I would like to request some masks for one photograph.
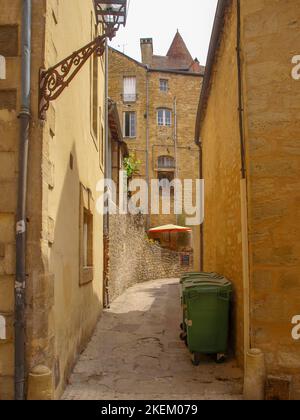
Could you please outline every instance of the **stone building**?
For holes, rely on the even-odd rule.
[[[300,83],[296,57],[300,54],[299,42],[300,24],[299,2],[295,0],[282,2],[273,0],[239,1],[219,0],[199,108],[196,132],[196,139],[202,150],[201,163],[203,176],[205,180],[205,220],[203,228],[204,244],[204,271],[219,271],[233,281],[235,288],[234,334],[235,338],[233,345],[240,364],[244,363],[244,355],[249,348],[259,348],[264,352],[268,376],[273,388],[267,390],[267,398],[300,398],[300,341],[292,337],[292,330],[300,310],[300,226],[298,222],[300,195]]]
[[[145,179],[150,183],[152,179],[168,180],[170,182],[175,179],[189,179],[194,180],[199,177],[199,150],[194,141],[194,127],[204,68],[200,66],[198,60],[192,57],[178,31],[166,56],[158,56],[153,54],[153,39],[141,39],[142,62],[137,61],[116,50],[109,48],[109,96],[116,102],[123,128],[123,134],[129,149],[141,163],[138,177]],[[185,215],[174,215],[174,198],[171,202],[171,215],[151,214],[147,221],[147,228],[170,224],[185,224]],[[192,247],[194,251],[194,259],[195,269],[200,269],[200,253],[199,226],[194,226]],[[168,247],[172,248],[174,244],[172,235],[166,234],[157,238],[163,247]],[[174,245],[176,249],[180,246],[180,241]]]
[[[15,377],[14,351],[16,338],[14,334],[14,288],[19,286],[16,280],[16,248],[15,233],[19,171],[18,167],[20,124],[18,117],[22,104],[21,54],[22,28],[30,13],[22,24],[22,9],[32,3],[31,48],[30,114],[27,207],[27,220],[17,224],[18,233],[27,229],[26,262],[26,363],[25,380],[28,387],[28,398],[56,398],[60,396],[78,354],[83,349],[91,334],[102,309],[103,291],[103,217],[96,212],[94,205],[97,199],[96,184],[104,175],[105,111],[105,59],[92,56],[69,86],[57,100],[51,103],[44,122],[39,117],[39,68],[47,69],[93,40],[100,30],[96,23],[93,0],[52,0],[42,1],[0,0],[0,55],[4,57],[6,76],[0,79],[0,295],[0,400],[13,398]],[[35,387],[34,378],[41,376],[44,386]]]

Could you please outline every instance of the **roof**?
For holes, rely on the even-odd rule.
[[[167,54],[167,57],[176,58],[184,60],[188,61],[186,62],[190,62],[193,60],[191,55],[183,39],[178,30],[174,38]]]
[[[187,71],[190,69],[173,69],[169,68],[165,65],[162,66],[164,67],[151,67],[136,60],[122,52],[110,46],[109,49],[114,53],[116,53],[131,61],[137,65],[143,68],[147,71],[153,72],[157,72],[172,73],[176,74],[192,76],[203,77],[205,69],[205,67],[204,66],[200,66],[200,72],[191,71]],[[191,64],[191,68],[196,64],[194,63],[199,63],[197,59]],[[155,57],[160,57],[158,56],[152,56]],[[164,58],[166,57],[161,57]]]
[[[200,142],[202,123],[205,117],[208,102],[211,89],[211,83],[213,75],[213,71],[215,64],[217,60],[218,54],[219,49],[222,38],[226,15],[228,10],[232,3],[232,0],[218,0],[218,2],[213,28],[210,43],[207,62],[205,72],[202,88],[200,100],[198,108],[196,125],[195,134],[195,140],[198,145]]]
[[[197,59],[193,59],[183,39],[178,30],[174,38],[166,56],[152,55],[152,61],[150,65],[150,69],[155,69],[177,71],[196,73],[204,73],[204,67],[200,65]]]

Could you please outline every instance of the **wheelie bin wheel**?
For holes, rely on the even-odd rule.
[[[224,354],[216,354],[215,359],[217,364],[222,364],[226,362],[226,355]]]
[[[192,362],[194,366],[199,366],[200,364],[200,353],[194,353],[192,356]]]
[[[185,341],[187,336],[188,335],[184,332],[183,331],[180,335],[180,339],[183,341]]]

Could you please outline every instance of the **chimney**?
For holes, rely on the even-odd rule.
[[[142,63],[144,64],[151,65],[152,61],[153,53],[153,39],[151,38],[144,38],[140,40],[141,49],[142,59]]]

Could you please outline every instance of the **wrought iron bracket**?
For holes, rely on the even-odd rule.
[[[75,77],[90,57],[94,54],[100,58],[105,52],[106,39],[111,38],[115,35],[111,33],[99,36],[94,40],[79,50],[72,53],[71,55],[47,70],[42,69],[40,70],[39,85],[39,119],[46,120],[46,113],[50,106],[50,102],[56,100]]]

